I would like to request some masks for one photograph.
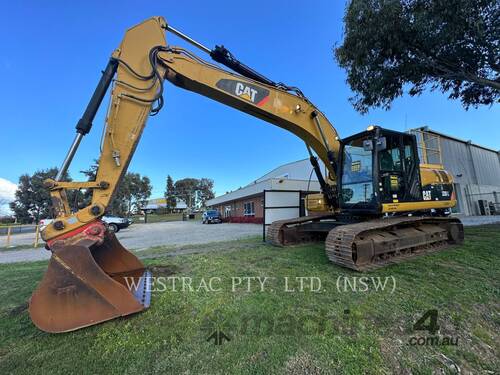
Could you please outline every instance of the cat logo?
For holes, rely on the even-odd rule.
[[[250,101],[255,102],[255,98],[258,91],[248,86],[246,86],[242,83],[237,81],[235,90],[235,94],[240,97]]]
[[[269,98],[269,90],[252,84],[236,80],[228,79],[221,79],[216,83],[216,87],[232,95],[234,95],[240,98],[257,105],[257,106],[261,106],[266,103]]]

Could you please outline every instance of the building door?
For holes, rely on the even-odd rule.
[[[452,208],[452,213],[463,213],[462,208],[462,193],[461,191],[460,184],[456,183],[454,183],[453,186],[457,202],[455,207]]]
[[[296,218],[300,216],[300,205],[301,191],[288,191],[290,190],[272,191],[264,190],[264,203],[263,207],[264,211],[263,216],[263,240],[265,240],[267,227],[275,221],[279,220]]]

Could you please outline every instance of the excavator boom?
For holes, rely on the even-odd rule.
[[[43,238],[50,243],[53,239],[79,228],[86,223],[102,216],[130,162],[149,115],[157,113],[163,104],[162,92],[165,79],[177,86],[200,94],[276,125],[293,133],[302,139],[322,160],[328,171],[327,179],[330,185],[335,184],[336,164],[340,145],[337,133],[326,117],[302,94],[282,84],[276,84],[232,59],[222,59],[228,52],[222,47],[218,47],[209,53],[219,60],[265,82],[258,81],[226,71],[203,60],[183,48],[166,46],[165,30],[170,28],[162,17],[154,17],[128,30],[119,48],[113,53],[86,111],[77,125],[77,135],[56,180],[48,182],[58,220],[44,231]],[[114,83],[111,93],[111,101],[107,114],[105,131],[91,205],[75,213],[71,213],[64,194],[66,188],[77,189],[88,183],[69,183],[57,180],[65,173],[83,135],[89,132],[96,112],[114,76]]]
[[[129,29],[119,47],[113,52],[86,110],[76,126],[77,134],[56,178],[45,182],[51,193],[55,220],[41,232],[52,254],[47,272],[31,298],[30,313],[33,321],[40,329],[50,332],[62,332],[76,329],[140,311],[149,306],[149,273],[137,257],[122,247],[113,233],[109,232],[100,218],[105,212],[129,164],[149,116],[157,114],[163,105],[163,87],[165,79],[177,86],[193,91],[272,123],[296,134],[322,159],[329,171],[329,180],[332,184],[335,177],[334,161],[338,150],[337,134],[324,115],[297,90],[271,81],[239,62],[224,47],[217,47],[212,51],[170,27],[162,17],[153,17]],[[94,118],[110,86],[111,99],[107,114],[104,134],[95,182],[67,182],[62,180],[82,139],[91,129]],[[231,73],[205,61],[184,49],[167,46],[165,36],[166,29],[182,37],[211,55],[216,60],[248,76]],[[75,212],[70,211],[66,190],[92,189],[92,204]],[[136,286],[136,290],[131,290],[130,285]]]

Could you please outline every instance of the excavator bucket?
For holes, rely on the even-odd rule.
[[[150,285],[151,275],[138,258],[123,247],[112,233],[106,233],[104,240],[100,245],[92,241],[81,241],[73,245],[54,245],[48,268],[42,280],[31,298],[29,312],[32,320],[37,327],[46,332],[55,333],[71,331],[123,316],[139,312],[149,307],[150,301]]]

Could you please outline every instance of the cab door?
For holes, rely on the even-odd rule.
[[[348,138],[342,141],[341,177],[340,182],[340,198],[341,208],[345,211],[350,211],[362,213],[374,213],[378,210],[377,197],[374,181],[375,172],[373,166],[374,155],[373,146],[373,132],[364,132]]]
[[[419,201],[421,196],[421,191],[419,171],[419,162],[416,149],[416,140],[414,136],[407,134],[387,131],[382,135],[385,139],[386,147],[378,152],[378,185],[379,195],[381,203],[398,203]]]

